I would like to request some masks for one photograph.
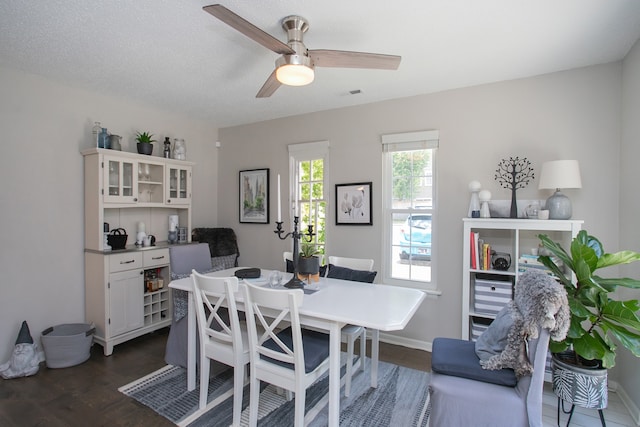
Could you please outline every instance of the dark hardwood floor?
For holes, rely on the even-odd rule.
[[[34,376],[0,381],[0,426],[44,426],[48,427],[69,426],[172,426],[173,424],[150,409],[119,392],[118,388],[164,366],[164,351],[168,332],[166,328],[116,346],[112,356],[104,357],[101,345],[93,344],[89,361],[80,365],[62,369],[50,369],[42,362],[39,372]],[[380,343],[380,360],[424,371],[430,370],[430,353],[410,348]]]

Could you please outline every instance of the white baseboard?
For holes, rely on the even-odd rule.
[[[640,426],[640,409],[626,392],[624,388],[618,383],[616,385],[616,392],[620,397],[623,403],[629,412],[632,419],[633,419],[637,426]]]
[[[419,340],[412,339],[391,334],[380,332],[380,341],[385,343],[407,347],[426,351],[431,352],[432,348],[432,343]]]

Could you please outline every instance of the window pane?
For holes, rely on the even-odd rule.
[[[300,199],[303,201],[309,201],[310,199],[310,186],[308,183],[304,183],[300,185]]]
[[[311,241],[317,248],[320,252],[324,254],[325,236],[326,238],[325,230],[326,206],[323,196],[324,162],[321,158],[313,160],[297,161],[299,175],[297,184],[299,191],[298,195],[300,203],[300,218],[299,231],[303,233],[307,232],[309,225],[313,226],[314,235]],[[307,242],[306,237],[302,237],[301,242]]]
[[[315,181],[322,181],[324,177],[323,160],[321,159],[316,159],[311,162],[312,164],[312,170],[311,179]]]
[[[391,234],[390,269],[392,278],[406,280],[431,282],[431,242],[433,198],[433,190],[431,149],[421,150],[401,151],[389,153],[391,157],[391,166],[390,183],[392,190],[389,215]]]
[[[309,161],[301,161],[303,162],[299,162],[299,177],[300,181],[309,181],[310,177],[310,172],[311,162]]]
[[[313,200],[318,200],[323,198],[323,184],[321,183],[313,183],[312,186],[313,191],[312,196]]]

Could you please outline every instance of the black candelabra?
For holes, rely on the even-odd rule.
[[[293,251],[292,260],[294,269],[293,278],[284,285],[286,288],[304,288],[304,282],[298,278],[298,266],[299,244],[299,239],[304,237],[307,242],[311,242],[314,235],[313,229],[313,225],[309,225],[306,233],[303,233],[298,230],[299,216],[294,216],[294,227],[293,231],[285,234],[282,228],[283,222],[276,222],[277,228],[274,232],[282,241],[291,236],[293,240]]]

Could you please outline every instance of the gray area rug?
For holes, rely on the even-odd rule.
[[[370,361],[368,358],[365,372],[360,371],[353,377],[351,396],[346,399],[341,388],[340,426],[380,426],[426,426],[429,414],[428,373],[383,362],[379,362],[378,385],[376,389],[370,387]],[[232,421],[232,398],[227,399],[189,423],[184,421],[192,417],[198,406],[199,387],[189,393],[186,389],[186,369],[169,365],[137,381],[119,388],[121,392],[147,406],[179,426],[187,424],[191,427],[208,426],[229,426]],[[258,426],[275,427],[294,425],[294,400],[288,401],[270,385],[265,385],[261,393]],[[307,390],[305,424],[314,427],[327,426],[328,408],[327,404],[328,378],[326,374]],[[232,370],[226,370],[211,378],[209,385],[209,402],[232,388]],[[247,384],[243,394],[243,404],[242,425],[248,425],[249,388]]]

